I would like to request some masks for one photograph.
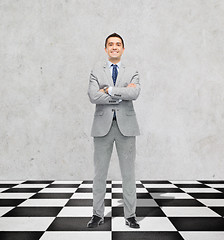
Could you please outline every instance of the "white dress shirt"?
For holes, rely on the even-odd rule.
[[[111,74],[111,78],[112,76],[113,66],[112,65],[113,63],[108,60],[108,64]],[[112,89],[114,87],[110,86],[108,89],[108,94],[111,95]],[[116,64],[117,66],[118,73],[119,73],[119,69],[121,64],[121,61]]]

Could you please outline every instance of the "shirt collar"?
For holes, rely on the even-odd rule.
[[[107,61],[109,69],[111,66],[111,64],[114,64],[108,60]],[[121,61],[116,64],[118,67],[119,68],[120,68],[121,62]]]

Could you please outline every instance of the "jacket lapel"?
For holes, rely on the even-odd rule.
[[[106,61],[103,66],[105,74],[106,74],[109,84],[109,86],[113,86],[114,84],[113,85],[113,80],[111,75],[110,70]]]
[[[111,74],[109,67],[106,61],[103,66],[105,74],[106,74],[109,84],[109,86],[114,86],[113,80]],[[125,71],[125,66],[122,62],[121,65],[122,66],[120,66],[116,82],[115,87],[119,87],[118,86],[122,79],[122,77]]]
[[[115,87],[118,87],[119,84],[122,80],[123,75],[124,75],[125,70],[125,66],[121,61],[121,63],[118,74],[116,81]]]

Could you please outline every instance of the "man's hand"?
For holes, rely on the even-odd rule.
[[[129,83],[127,87],[136,87],[136,84],[132,83],[130,83],[130,85]]]
[[[101,89],[98,91],[105,93],[104,90],[105,89]],[[105,90],[108,95],[108,88]]]
[[[136,87],[136,84],[132,83],[130,83],[130,85],[129,83],[127,87]],[[99,91],[105,93],[105,91],[108,95],[108,87],[104,92],[104,89],[99,89]]]

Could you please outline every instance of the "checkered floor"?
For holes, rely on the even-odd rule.
[[[107,181],[107,191],[105,199],[105,223],[95,229],[87,229],[86,225],[92,215],[92,181],[51,181],[0,181],[0,240],[34,240],[38,239],[45,240],[69,240],[73,239],[77,240],[84,239],[113,240],[126,240],[141,239],[160,240],[164,239],[169,240],[177,240],[181,239],[192,240],[219,240],[224,239],[224,181],[137,181],[137,218],[141,227],[140,229],[131,229],[124,224],[123,212],[122,189],[121,181]]]

